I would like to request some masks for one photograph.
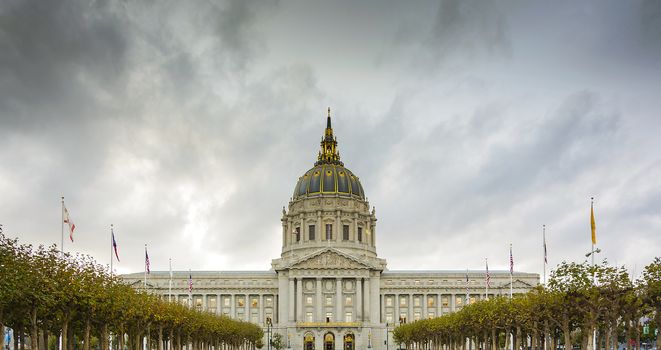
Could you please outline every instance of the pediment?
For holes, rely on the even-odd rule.
[[[370,266],[351,257],[331,249],[329,249],[306,256],[290,265],[289,269],[370,269]]]

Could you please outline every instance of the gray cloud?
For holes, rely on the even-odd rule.
[[[655,32],[654,5],[639,2],[621,10],[611,3],[595,11],[577,10],[570,2],[551,9],[537,3],[522,8],[505,3],[447,2],[387,10],[375,3],[345,4],[246,3],[242,1],[131,3],[117,1],[44,3],[27,1],[0,4],[0,191],[3,195],[0,218],[7,232],[33,244],[59,242],[59,196],[64,195],[79,232],[71,250],[89,253],[106,262],[108,224],[114,223],[123,258],[119,268],[125,272],[141,269],[143,244],[148,243],[155,270],[165,268],[171,256],[177,269],[266,269],[279,252],[281,208],[291,196],[296,179],[314,164],[327,106],[331,106],[343,161],[360,177],[372,205],[377,206],[379,252],[395,268],[481,268],[485,256],[505,268],[507,244],[514,241],[519,267],[538,272],[538,231],[542,223],[548,224],[553,263],[564,257],[582,259],[584,247],[575,243],[585,230],[586,199],[597,196],[600,243],[609,259],[641,265],[655,254],[652,248],[637,253],[633,246],[642,240],[657,246],[659,194],[655,186],[659,171],[658,139],[645,136],[660,128],[655,118],[659,103],[650,89],[659,79],[653,51],[640,44]],[[565,28],[588,28],[569,43],[561,34]],[[632,28],[609,45],[603,40],[621,28]],[[545,24],[524,31],[530,21]]]

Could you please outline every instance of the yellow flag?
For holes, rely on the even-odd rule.
[[[592,244],[595,245],[596,243],[596,226],[595,221],[593,208],[593,204],[591,202],[591,232]]]

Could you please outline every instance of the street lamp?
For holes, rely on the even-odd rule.
[[[386,341],[385,339],[386,350],[390,350],[388,349],[389,343],[388,345],[389,339],[389,333],[388,326],[389,328],[389,323],[386,323]]]
[[[287,348],[290,349],[291,349],[291,345],[290,341],[291,337],[291,333],[288,333],[287,340]]]
[[[371,329],[369,329],[368,332],[368,344],[367,348],[370,349],[372,348],[371,343]]]
[[[268,344],[267,349],[270,350],[271,350],[271,336],[272,322],[271,317],[267,317],[266,319],[267,331],[267,338]]]

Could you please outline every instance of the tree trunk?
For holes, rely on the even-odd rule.
[[[30,333],[31,349],[34,350],[38,350],[39,348],[39,336],[37,322],[37,310],[34,306],[30,312]],[[1,335],[4,337],[4,334]]]
[[[74,347],[75,341],[73,327],[68,327],[68,342],[67,349],[70,350],[74,350]]]
[[[20,346],[20,350],[25,350],[25,341],[23,331],[21,328],[18,333],[19,340]]]
[[[656,308],[655,320],[657,325],[657,331],[661,326],[661,306],[658,305]],[[661,335],[660,333],[657,337],[656,342],[656,347],[657,349],[661,349]]]
[[[0,312],[0,349],[4,350],[5,348],[5,328],[3,320],[2,312]]]
[[[99,339],[100,341],[100,350],[110,350],[109,347],[109,340],[108,325],[104,323],[102,327],[101,327]]]
[[[573,346],[571,338],[571,330],[569,324],[569,320],[566,319],[562,321],[562,326],[561,326],[564,338],[564,346],[565,350],[572,349]]]
[[[521,329],[520,326],[517,325],[516,329],[516,333],[514,337],[514,350],[519,350],[520,348]]]
[[[162,324],[160,324],[158,330],[158,345],[157,350],[163,350],[163,328]]]
[[[69,326],[68,317],[65,316],[65,319],[62,325],[61,334],[61,345],[60,350],[64,350],[67,349],[68,337],[68,330]]]
[[[91,326],[91,322],[88,317],[85,322],[84,335],[84,343],[83,350],[90,350],[90,336]]]

